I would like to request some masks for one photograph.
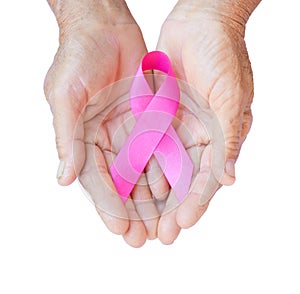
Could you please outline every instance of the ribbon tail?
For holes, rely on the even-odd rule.
[[[185,198],[189,191],[189,188],[191,183],[194,166],[181,141],[176,132],[172,126],[170,126],[154,152],[155,157],[164,173],[178,200],[180,203]]]

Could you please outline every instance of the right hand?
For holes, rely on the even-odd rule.
[[[95,143],[88,142],[89,130],[86,126],[91,119],[87,118],[85,106],[93,96],[106,86],[120,80],[134,75],[142,58],[147,52],[141,31],[127,8],[126,4],[120,1],[116,7],[104,9],[100,11],[94,10],[87,12],[77,3],[70,1],[72,7],[67,11],[81,10],[74,13],[76,19],[61,16],[55,12],[60,28],[60,45],[45,80],[45,94],[53,113],[57,147],[60,163],[57,177],[60,185],[70,185],[80,173],[79,179],[84,187],[89,193],[95,202],[95,198],[103,197],[104,206],[97,209],[104,222],[112,232],[123,235],[126,241],[132,246],[139,247],[145,242],[147,237],[151,239],[156,238],[157,219],[148,220],[142,223],[134,207],[125,207],[116,193],[107,169],[107,164],[103,150]],[[96,171],[90,159],[96,154],[98,159]],[[106,139],[100,138],[101,143]],[[137,191],[136,194],[146,193]],[[141,187],[141,189],[148,189],[148,187]],[[108,106],[103,104],[103,109]],[[107,101],[106,104],[113,102]]]

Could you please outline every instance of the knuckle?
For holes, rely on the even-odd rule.
[[[243,119],[241,135],[241,141],[244,142],[251,128],[252,124],[253,118],[252,114],[251,109],[247,109],[249,110],[245,111]]]
[[[225,138],[226,144],[226,148],[228,153],[234,158],[238,156],[240,148],[240,136],[238,135],[230,135]]]

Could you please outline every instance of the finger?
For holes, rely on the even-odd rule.
[[[145,226],[140,216],[133,200],[129,197],[125,203],[125,208],[128,215],[128,230],[123,233],[123,237],[126,242],[131,246],[137,248],[142,246],[146,242],[147,236],[147,231]],[[117,155],[107,150],[106,149],[103,153],[104,158],[108,166],[111,166],[112,163],[116,156]],[[152,223],[148,223],[151,234],[153,234],[153,230]],[[138,193],[137,192],[136,197],[142,197],[142,194]],[[100,128],[98,135],[102,133]],[[150,194],[149,191],[148,189],[148,194]],[[119,196],[116,197],[120,199]],[[109,176],[112,182],[110,175]]]
[[[146,179],[145,174],[142,174],[137,184],[132,192],[132,196],[137,212],[144,224],[147,232],[148,239],[152,240],[157,237],[157,229],[159,218],[159,213],[157,209],[153,198],[152,198],[150,190]]]
[[[214,145],[218,150],[214,155],[219,157],[218,162],[213,168],[216,176],[222,185],[232,185],[235,181],[235,164],[239,154],[243,140],[243,121],[245,102],[248,98],[245,98],[246,93],[241,83],[237,81],[233,83],[235,78],[230,74],[227,78],[222,78],[215,83],[213,89],[207,94],[210,106],[216,118],[215,122],[218,126],[212,130],[214,134],[213,140],[219,143]],[[204,85],[197,81],[195,81],[197,88],[203,91]]]
[[[175,195],[171,190],[170,194],[167,201],[166,206],[162,215],[159,221],[158,228],[158,237],[161,242],[166,245],[170,245],[171,244],[175,241],[179,234],[181,229],[176,220],[176,209],[175,209],[178,204],[178,201]]]
[[[63,76],[58,84],[54,80],[52,71],[50,69],[45,81],[45,95],[51,107],[53,115],[53,120],[56,137],[56,145],[60,162],[57,174],[58,183],[62,185],[69,185],[75,180],[84,163],[85,157],[85,152],[83,140],[84,135],[83,124],[80,114],[82,108],[85,100],[85,91],[78,81],[74,81],[68,80],[63,83]]]
[[[253,119],[252,112],[250,108],[247,108],[244,113],[243,120],[241,136],[241,143],[243,144],[250,130],[252,123]]]
[[[83,187],[88,193],[93,201],[100,216],[107,227],[110,231],[116,234],[125,234],[129,227],[129,217],[126,209],[122,201],[116,191],[108,171],[106,162],[102,152],[97,146],[90,144],[86,144],[86,159],[85,164],[79,176],[79,180]]]
[[[188,228],[196,224],[205,212],[207,210],[209,203],[203,204],[204,205],[199,205],[199,200],[200,196],[199,193],[195,193],[191,192],[188,196],[185,201],[178,209],[176,216],[176,221],[179,226],[184,229]]]
[[[123,234],[123,237],[126,242],[131,246],[137,248],[143,246],[146,241],[147,237],[147,232],[143,222],[142,222],[140,217],[137,211],[133,201],[129,198],[126,202],[125,205],[129,216],[130,222],[129,228],[125,234]]]
[[[206,210],[209,204],[209,202],[220,186],[219,182],[217,180],[214,175],[212,167],[212,148],[209,144],[204,150],[201,157],[200,168],[198,173],[194,179],[192,184],[188,195],[182,204],[178,207],[176,217],[177,224],[182,228],[188,228],[192,226],[199,220]]]
[[[243,61],[244,57],[229,46],[227,51],[219,48],[210,52],[216,56],[203,56],[206,58],[198,58],[198,63],[196,67],[193,64],[191,57],[197,52],[197,48],[193,45],[186,50],[182,55],[182,62],[184,65],[184,69],[187,80],[209,103],[211,109],[215,115],[221,128],[224,145],[222,153],[222,164],[219,164],[221,168],[218,180],[224,185],[230,185],[234,183],[235,179],[235,163],[238,157],[241,147],[243,134],[242,135],[243,121],[245,107],[249,106],[250,97],[253,92],[253,86],[250,79],[244,77],[244,72],[248,72],[247,58]],[[215,71],[210,71],[211,74],[206,74],[210,67],[215,68]],[[211,57],[212,64],[206,62]],[[243,43],[239,49],[243,50]],[[199,53],[201,56],[204,52]],[[231,41],[227,44],[230,45]]]
[[[164,175],[162,170],[154,156],[152,156],[145,169],[147,181],[150,188],[152,194],[155,199],[160,200],[166,199],[168,195],[170,188],[169,184],[165,176]]]
[[[223,185],[232,185],[235,181],[235,163],[238,157],[240,151],[241,143],[241,135],[242,119],[240,115],[235,111],[224,110],[222,111],[216,111],[217,116],[218,116],[224,137],[225,143],[225,150],[224,159],[225,167],[224,174],[220,178],[220,183]]]

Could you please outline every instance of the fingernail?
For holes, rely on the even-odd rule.
[[[61,178],[63,175],[65,169],[66,163],[64,161],[60,161],[59,166],[57,172],[57,176],[56,174],[57,179]]]
[[[232,160],[228,160],[226,163],[225,170],[227,174],[231,177],[235,178],[235,162]]]

